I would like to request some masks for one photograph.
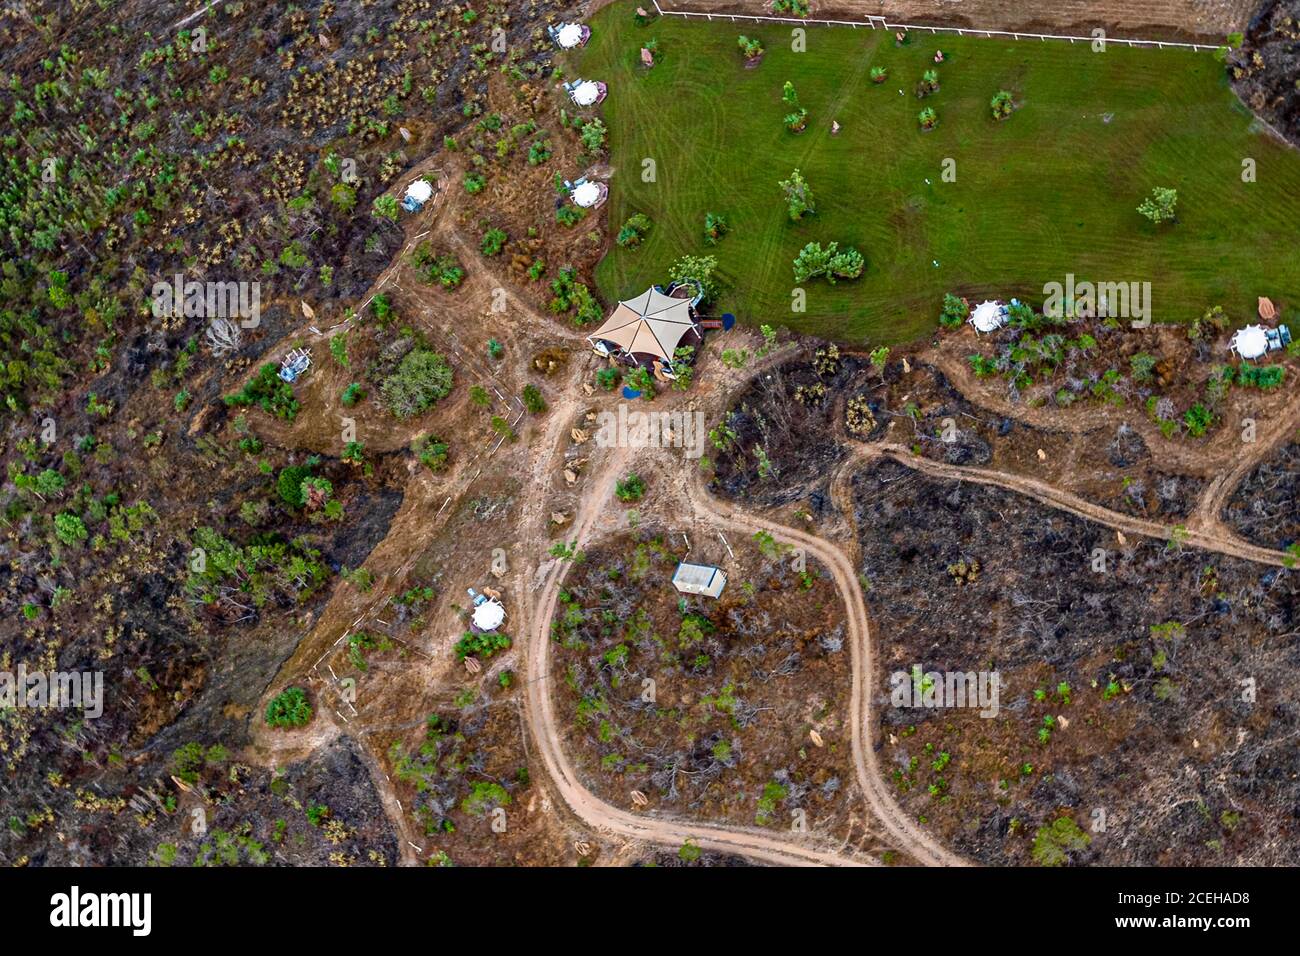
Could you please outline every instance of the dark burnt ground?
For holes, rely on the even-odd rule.
[[[1221,519],[1243,537],[1255,544],[1276,549],[1286,549],[1300,540],[1300,443],[1293,442],[1285,446],[1250,472],[1234,491],[1221,512]]]
[[[721,424],[710,435],[715,474],[711,489],[727,499],[743,499],[762,506],[777,506],[811,497],[815,502],[825,502],[830,476],[847,455],[837,438],[835,418],[836,398],[857,388],[865,377],[866,362],[860,357],[841,358],[836,346],[823,346],[815,353],[803,354],[755,377],[734,403]],[[764,455],[771,467],[761,465]]]
[[[426,860],[433,865],[499,866],[506,865],[558,865],[574,858],[566,845],[547,831],[555,817],[541,810],[527,765],[525,731],[518,704],[518,682],[511,674],[508,686],[485,686],[481,692],[468,691],[454,701],[445,701],[415,727],[378,734],[375,742],[384,755],[384,771],[390,775]]]
[[[398,858],[397,836],[393,833],[355,744],[341,737],[307,758],[275,773],[241,764],[222,748],[208,748],[191,742],[176,754],[156,779],[146,781],[127,798],[106,795],[107,786],[74,787],[79,819],[70,819],[52,802],[49,815],[41,813],[10,817],[9,829],[51,836],[56,830],[65,837],[34,842],[24,860],[30,865],[196,865],[394,865]],[[175,788],[163,773],[181,775],[188,789]]]
[[[568,727],[566,747],[588,786],[610,804],[628,806],[634,788],[649,797],[650,807],[701,820],[789,829],[796,811],[805,811],[808,830],[842,836],[852,804],[853,776],[848,725],[849,657],[840,602],[832,581],[822,568],[808,562],[806,574],[793,569],[794,553],[761,550],[757,543],[729,536],[740,567],[728,562],[719,542],[694,540],[693,561],[718,559],[732,570],[721,599],[681,596],[670,583],[682,548],[648,532],[603,543],[572,571],[555,620],[557,703]],[[809,734],[815,730],[823,741],[819,748]]]
[[[691,867],[695,868],[704,867],[716,868],[749,867],[758,865],[738,856],[700,851],[698,847],[683,848],[675,852],[667,850],[657,850],[636,862],[636,866],[661,868],[666,867]]]
[[[1229,60],[1234,87],[1245,102],[1293,143],[1300,144],[1300,90],[1295,81],[1300,72],[1300,0],[1266,0],[1252,20],[1241,49],[1233,53]]]
[[[858,442],[884,442],[904,447],[916,456],[955,465],[1001,470],[1049,481],[1098,504],[1139,517],[1174,520],[1190,515],[1206,483],[1202,478],[1177,471],[1153,453],[1132,421],[1143,414],[1136,409],[1098,414],[1098,425],[1085,431],[1065,431],[1002,415],[967,399],[939,369],[901,350],[878,371],[862,356],[844,353],[831,360],[824,347],[793,358],[754,379],[711,435],[714,476],[710,490],[722,497],[770,508],[805,501],[811,514],[820,515],[827,505],[828,486],[834,472]]]
[[[867,602],[880,663],[874,677],[885,769],[902,804],[954,847],[987,864],[1024,864],[1051,859],[1038,830],[1069,816],[1090,840],[1067,854],[1072,863],[1142,865],[1267,864],[1293,859],[1300,836],[1294,820],[1300,794],[1293,772],[1293,742],[1300,719],[1300,703],[1287,677],[1299,664],[1300,590],[1296,574],[1146,541],[1119,549],[1113,532],[1000,490],[927,478],[888,461],[854,476]],[[999,716],[984,720],[975,709],[918,709],[891,707],[889,675],[919,665],[926,671],[998,671],[1002,680]],[[961,561],[981,566],[973,582],[959,584],[949,567]],[[1094,547],[1108,549],[1108,571],[1099,575],[1089,568]],[[1245,680],[1258,686],[1254,704],[1242,700]],[[1096,810],[1105,812],[1106,832],[1091,832]]]

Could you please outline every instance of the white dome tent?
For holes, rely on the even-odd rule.
[[[1251,325],[1243,328],[1234,333],[1229,348],[1243,359],[1250,360],[1260,358],[1269,351],[1269,341],[1268,330],[1259,325]]]
[[[494,591],[490,594],[479,593],[473,588],[468,588],[467,592],[472,600],[471,624],[476,630],[482,632],[494,631],[502,625],[506,616],[504,607]]]
[[[588,107],[600,103],[605,97],[607,89],[603,83],[587,80],[582,80],[572,84],[569,88],[570,97],[575,104],[580,107]]]
[[[583,181],[576,185],[572,191],[572,198],[575,204],[582,208],[592,208],[601,204],[607,196],[607,187],[599,183]]]
[[[556,28],[552,28],[552,36],[557,44],[562,49],[573,49],[586,43],[590,35],[590,29],[580,24],[570,23],[565,23]]]
[[[505,610],[502,604],[493,599],[488,599],[474,608],[472,616],[472,622],[475,628],[481,631],[494,631],[501,626],[505,618]]]
[[[1007,309],[997,301],[985,301],[976,307],[968,321],[973,325],[977,332],[984,333],[993,332],[1005,325],[1007,320]]]

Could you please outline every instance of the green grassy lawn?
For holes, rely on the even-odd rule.
[[[1096,54],[1084,43],[996,40],[913,34],[911,44],[898,49],[885,31],[809,27],[806,53],[792,52],[790,28],[663,18],[641,29],[631,19],[635,4],[617,3],[592,18],[593,39],[574,61],[578,74],[610,85],[603,111],[616,173],[611,182],[611,231],[633,213],[648,213],[655,227],[640,249],[614,248],[597,269],[598,289],[611,303],[666,279],[666,267],[683,253],[714,253],[729,287],[719,306],[748,323],[783,325],[853,343],[903,341],[924,334],[934,325],[945,290],[977,297],[1019,295],[1038,305],[1048,281],[1151,281],[1154,321],[1185,321],[1218,303],[1239,323],[1253,315],[1257,295],[1270,295],[1291,314],[1300,308],[1300,153],[1260,131],[1209,52],[1111,47]],[[862,279],[831,286],[819,278],[806,283],[807,312],[792,314],[792,259],[809,240],[855,245],[868,260]],[[790,224],[777,183],[798,166],[814,191],[817,214]],[[1179,192],[1178,223],[1155,227],[1135,211],[1153,186],[1173,186]],[[781,91],[785,80],[793,80],[810,122],[801,136],[784,130]],[[758,69],[746,70],[736,42],[740,33],[761,38],[768,52]],[[704,245],[703,220],[709,210],[726,216],[732,231],[715,248]],[[941,47],[940,91],[920,102],[914,88]],[[1010,120],[994,122],[988,102],[1000,88],[1013,92],[1018,108]],[[639,47],[657,38],[661,63],[648,72],[639,65]],[[939,113],[938,129],[921,133],[916,114],[927,104]],[[1244,158],[1257,161],[1257,182],[1241,181]],[[890,70],[884,84],[872,85],[867,71],[877,64]],[[944,158],[956,160],[956,182],[940,180]],[[643,159],[656,161],[657,181],[642,182]]]

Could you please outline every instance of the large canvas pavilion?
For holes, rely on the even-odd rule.
[[[701,337],[696,325],[690,299],[667,295],[652,287],[636,298],[621,302],[604,324],[587,338],[594,344],[607,343],[605,351],[611,344],[635,360],[656,359],[671,363],[675,353],[683,338],[690,336],[692,342],[698,342]]]

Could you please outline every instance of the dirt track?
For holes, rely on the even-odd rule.
[[[785,836],[756,828],[720,826],[625,810],[605,802],[583,786],[562,747],[551,689],[550,625],[568,563],[541,558],[536,562],[521,562],[513,574],[517,594],[534,596],[517,612],[525,639],[525,714],[552,792],[588,828],[628,840],[680,847],[689,839],[703,849],[783,865],[862,865],[876,860],[850,855],[818,838]],[[873,650],[866,607],[852,561],[839,546],[816,536],[746,514],[709,496],[697,474],[683,481],[695,516],[748,535],[763,529],[810,552],[830,570],[843,599],[852,655],[852,752],[857,778],[875,819],[900,848],[925,865],[965,865],[967,861],[941,845],[895,803],[880,772],[870,729],[874,724],[870,676],[873,672]],[[1117,531],[1162,540],[1170,539],[1171,527],[1115,512],[1035,479],[996,470],[948,465],[915,456],[901,445],[874,445],[860,450],[840,467],[835,486],[867,460],[884,454],[908,467],[941,477],[1001,487]],[[1231,493],[1233,484],[1270,451],[1285,430],[1279,427],[1211,487],[1182,544],[1269,565],[1284,565],[1285,555],[1241,541],[1216,521],[1205,520],[1205,510]],[[601,519],[608,520],[614,481],[628,466],[629,449],[615,448],[601,454],[586,479],[583,499],[565,538],[580,545],[599,536]],[[580,394],[575,376],[552,406],[548,424],[529,454],[529,474],[539,490],[562,465],[569,425],[589,401]],[[550,537],[544,494],[527,496],[518,536],[539,554]],[[404,837],[403,863],[419,862],[409,851],[411,832],[392,786],[377,765],[370,765],[372,778],[398,833]],[[695,382],[695,399],[725,402],[745,386],[740,377],[719,369],[716,377]],[[320,716],[330,726],[320,727],[296,749],[310,750],[339,733],[365,734],[365,726],[339,727],[327,711]],[[539,329],[554,325],[520,301],[513,303]],[[745,380],[761,374],[777,357],[750,365]],[[444,214],[433,228],[460,242]],[[466,493],[467,483],[462,475],[449,490],[456,498]],[[581,334],[551,328],[556,335],[574,342]],[[371,600],[369,614],[383,597]]]
[[[546,574],[541,590],[529,613],[527,658],[529,723],[559,797],[589,826],[633,838],[679,846],[689,836],[706,849],[743,854],[772,863],[811,863],[838,864],[856,862],[827,849],[779,839],[752,829],[727,829],[631,813],[605,804],[582,786],[561,747],[550,687],[550,622],[567,565],[557,561]],[[697,515],[748,535],[762,529],[804,548],[829,568],[844,599],[852,652],[852,745],[856,774],[873,813],[889,835],[918,861],[928,865],[966,865],[967,861],[938,843],[897,806],[884,784],[868,734],[873,721],[869,676],[873,671],[873,652],[865,603],[850,560],[837,545],[798,530],[746,515],[711,498],[697,476],[690,484],[691,505]],[[843,477],[872,457],[887,456],[908,467],[941,477],[1002,487],[1090,521],[1130,534],[1166,541],[1173,529],[1106,509],[1031,478],[993,470],[949,465],[917,457],[901,446],[885,445],[864,449],[840,467]],[[614,449],[593,477],[570,538],[580,544],[590,538],[611,495],[615,479],[627,462],[627,449]],[[1249,544],[1216,528],[1187,530],[1183,545],[1276,566],[1284,565],[1285,555]],[[1237,468],[1242,471],[1269,452],[1269,443],[1262,443]]]

